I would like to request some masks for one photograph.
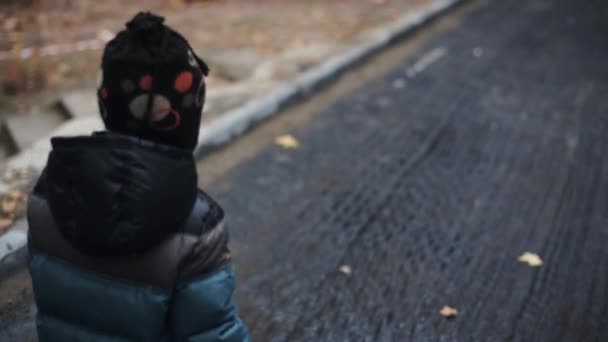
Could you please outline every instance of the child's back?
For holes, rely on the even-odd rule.
[[[196,141],[203,99],[177,102],[179,97],[204,95],[203,75],[207,72],[206,65],[189,50],[183,52],[184,64],[172,62],[170,72],[176,74],[172,95],[160,85],[148,84],[146,79],[160,80],[169,78],[158,69],[168,69],[152,54],[155,71],[150,74],[135,69],[112,75],[112,63],[119,59],[109,53],[111,42],[104,54],[104,80],[99,90],[100,104],[106,125],[111,132],[97,133],[90,137],[54,138],[47,166],[30,198],[28,210],[30,267],[38,311],[37,324],[40,341],[248,341],[246,328],[239,318],[232,300],[234,277],[228,246],[228,234],[223,225],[223,211],[211,198],[197,188],[197,176],[192,150]],[[139,36],[164,26],[157,16],[140,15],[130,23]],[[131,45],[138,44],[120,33],[113,48],[124,52],[124,41]],[[134,103],[143,97],[147,99],[143,113],[137,113]],[[160,109],[157,105],[161,97],[167,100]],[[165,45],[171,37],[164,37],[158,41]],[[172,60],[161,55],[162,63]]]

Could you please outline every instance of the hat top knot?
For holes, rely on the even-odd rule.
[[[163,17],[153,14],[149,12],[140,12],[128,22],[126,24],[127,30],[139,38],[143,39],[150,38],[161,35],[166,28],[164,24],[163,25],[165,19]]]

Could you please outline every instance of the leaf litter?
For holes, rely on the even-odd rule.
[[[286,134],[287,135],[283,135],[276,137],[275,142],[278,145],[286,149],[295,149],[299,147],[300,145],[298,140],[294,137],[292,135]]]
[[[543,262],[539,255],[535,253],[530,252],[526,252],[519,256],[518,261],[524,263],[525,263],[532,267],[539,267],[543,265]]]
[[[459,313],[457,309],[449,306],[444,306],[439,312],[441,316],[445,317],[446,318],[452,318],[456,317]]]

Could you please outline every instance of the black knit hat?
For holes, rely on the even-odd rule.
[[[98,93],[100,111],[106,128],[111,131],[133,135],[146,139],[187,149],[192,149],[196,146],[205,94],[204,76],[209,72],[207,65],[194,52],[185,38],[164,24],[164,18],[147,12],[140,12],[126,24],[127,29],[122,31],[106,45],[102,59],[102,75]]]

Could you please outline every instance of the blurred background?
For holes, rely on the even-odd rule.
[[[2,0],[0,4],[0,111],[2,122],[2,131],[0,139],[0,164],[9,157],[28,147],[70,118],[85,115],[98,115],[94,89],[104,44],[114,36],[134,14],[141,10],[150,10],[166,17],[166,22],[183,34],[197,51],[211,66],[212,72],[208,80],[209,96],[206,108],[206,120],[210,120],[269,90],[282,81],[289,79],[323,60],[364,39],[363,33],[431,2],[427,0],[312,0],[308,1],[290,0],[151,0],[122,1],[118,0],[97,1],[93,0]]]

